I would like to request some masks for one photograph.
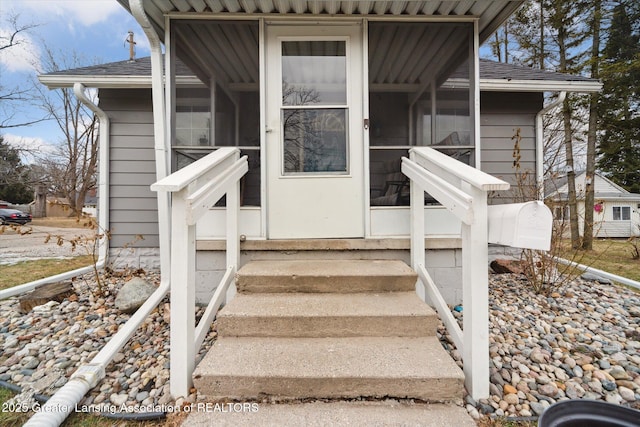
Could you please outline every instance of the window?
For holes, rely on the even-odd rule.
[[[176,108],[176,122],[175,145],[180,146],[210,146],[210,130],[211,119],[210,108],[208,104],[208,99],[206,100],[207,105],[192,105],[198,103],[197,101],[182,100],[186,103],[191,105],[178,105]]]
[[[630,220],[630,207],[628,206],[615,206],[612,208],[613,216],[613,220],[619,220],[626,221]]]
[[[569,206],[558,206],[554,208],[554,219],[560,221],[568,221],[570,217],[569,212]]]
[[[468,23],[397,23],[380,21],[369,23],[369,140],[370,206],[407,206],[409,202],[409,182],[401,171],[401,157],[407,156],[410,149],[417,146],[428,146],[471,166],[475,166],[475,145],[473,127],[474,110],[472,81],[473,61],[467,61],[472,28]],[[429,205],[440,204],[431,196],[427,195],[424,202]],[[460,37],[446,37],[454,33]]]
[[[238,147],[241,156],[248,155],[249,171],[240,180],[241,206],[261,206],[260,125],[259,62],[259,21],[218,21],[186,19],[172,21],[173,36],[178,42],[172,51],[175,70],[172,75],[175,92],[175,103],[172,113],[172,170],[176,171],[190,164],[222,147]],[[206,34],[219,44],[210,48],[227,54],[225,61],[218,62],[205,55],[201,57],[191,55],[184,40],[191,37],[183,34],[193,35]],[[202,80],[202,85],[180,84],[178,78],[197,76]],[[189,64],[180,62],[179,57],[190,57]]]

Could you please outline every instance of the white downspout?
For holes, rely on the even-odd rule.
[[[536,116],[536,135],[535,139],[536,149],[536,178],[538,190],[538,200],[544,201],[544,139],[543,116],[552,109],[563,103],[566,97],[567,91],[562,91],[556,100],[539,111]]]
[[[90,363],[79,367],[66,384],[52,396],[40,410],[24,426],[59,426],[66,418],[89,390],[94,387],[105,375],[105,368],[119,350],[123,347],[139,325],[166,295],[170,288],[170,202],[168,192],[158,192],[158,208],[161,272],[161,282],[158,288],[119,331],[109,341]],[[156,166],[156,175],[159,180],[169,174],[168,152],[165,135],[165,106],[162,53],[160,41],[145,14],[142,0],[129,0],[131,12],[143,29],[149,40],[151,48],[154,131]]]
[[[74,83],[74,95],[97,116],[99,120],[99,156],[98,175],[99,179],[98,186],[98,233],[105,235],[101,241],[99,247],[99,262],[105,263],[108,256],[109,242],[106,233],[109,227],[109,150],[110,120],[107,114],[94,103],[85,93],[86,87],[81,83]]]
[[[0,300],[27,292],[49,283],[54,283],[91,272],[102,269],[107,263],[109,244],[106,232],[109,227],[109,177],[108,173],[110,120],[107,114],[91,101],[84,92],[85,86],[80,83],[74,83],[74,95],[97,116],[99,121],[99,136],[98,197],[98,234],[103,235],[100,241],[98,251],[98,258],[95,265],[84,267],[67,272],[30,282],[0,291]]]

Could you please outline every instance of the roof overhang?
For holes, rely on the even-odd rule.
[[[115,75],[111,76],[107,75],[94,76],[80,75],[61,75],[49,74],[38,76],[39,81],[50,89],[68,88],[73,87],[75,83],[80,83],[89,88],[118,89],[151,88],[152,84],[151,76],[131,76]],[[202,86],[203,84],[196,76],[176,76],[176,83],[180,86]]]
[[[521,80],[487,79],[480,78],[480,87],[481,91],[498,92],[559,92],[563,91],[577,93],[589,93],[601,91],[602,83],[595,81],[535,81]],[[89,88],[119,89],[136,88],[152,88],[152,81],[150,76],[128,76],[116,75],[112,76],[62,75],[50,75],[39,75],[39,81],[50,89],[66,88],[71,87],[78,82]],[[414,92],[419,89],[419,85],[396,85],[392,86],[378,85],[372,85],[371,91],[389,91]],[[177,85],[183,87],[192,86],[196,87],[204,84],[195,76],[176,76]],[[468,86],[468,81],[459,81],[452,79],[443,84],[443,87],[454,87],[459,88]],[[238,91],[258,91],[257,85],[237,85],[231,88]]]
[[[640,202],[640,194],[633,193],[617,195],[600,195],[596,193],[593,198],[597,201],[612,202],[632,202],[630,203]],[[547,196],[544,198],[552,201],[561,202],[566,202],[568,199],[568,195],[565,193],[560,194],[556,193]],[[583,197],[576,199],[580,202],[584,201]]]
[[[563,91],[577,93],[589,93],[602,91],[602,83],[598,81],[563,81],[543,80],[545,81],[521,80],[491,79],[480,79],[480,85],[481,89],[487,91],[524,92],[561,92]]]

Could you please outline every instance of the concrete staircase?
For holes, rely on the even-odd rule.
[[[194,386],[208,401],[231,400],[245,401],[267,397],[276,401],[296,401],[308,399],[348,399],[362,397],[372,399],[413,398],[431,402],[461,401],[463,394],[463,373],[443,349],[435,335],[438,315],[415,295],[414,289],[417,276],[407,265],[399,261],[253,261],[239,271],[237,279],[238,295],[217,315],[218,340],[194,371]]]

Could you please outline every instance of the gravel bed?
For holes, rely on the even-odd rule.
[[[24,390],[50,396],[66,383],[71,374],[80,366],[89,362],[130,317],[114,307],[115,294],[130,277],[113,277],[104,279],[104,297],[96,297],[91,291],[96,289],[96,283],[90,274],[74,282],[77,298],[66,299],[60,303],[52,301],[25,314],[20,312],[18,298],[11,298],[0,302],[0,379],[19,386]],[[149,315],[106,369],[106,377],[79,402],[93,412],[113,412],[115,408],[143,408],[169,407],[174,404],[169,391],[169,328],[170,306],[166,298]],[[216,334],[212,327],[199,352],[198,358],[203,357],[215,339]],[[144,278],[151,283],[159,284],[159,275],[149,274]],[[195,393],[185,400],[195,401]],[[197,314],[198,319],[203,312],[202,307]]]
[[[489,290],[490,322],[490,398],[476,402],[467,395],[466,402],[469,413],[476,419],[484,415],[495,417],[537,417],[555,402],[570,399],[594,399],[640,409],[640,294],[620,286],[576,279],[548,297],[533,293],[522,275],[503,274],[490,276]],[[462,360],[442,324],[439,329],[440,341],[462,368]],[[452,311],[462,327],[463,312]]]

